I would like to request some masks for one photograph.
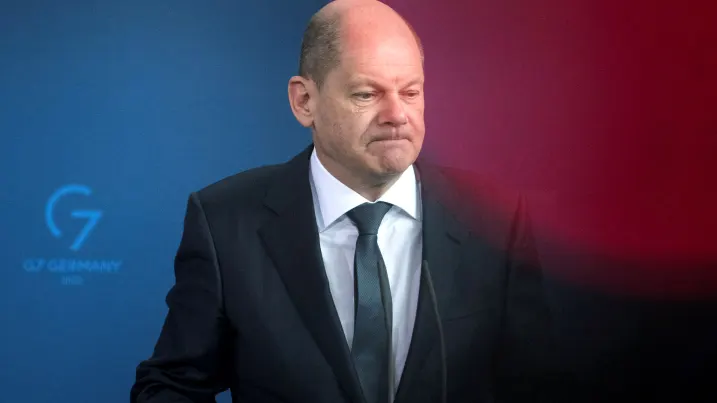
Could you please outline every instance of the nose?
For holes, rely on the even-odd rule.
[[[379,115],[379,123],[383,125],[400,126],[407,123],[407,119],[404,102],[402,100],[399,94],[393,93],[386,93],[381,102],[381,109]]]

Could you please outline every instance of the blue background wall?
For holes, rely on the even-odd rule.
[[[292,118],[286,95],[287,79],[296,72],[302,32],[309,17],[326,2],[317,0],[288,1],[45,1],[0,2],[0,254],[3,276],[0,285],[0,402],[127,402],[136,364],[150,354],[166,311],[164,297],[173,281],[172,260],[181,234],[183,214],[188,193],[221,178],[253,166],[284,161],[310,143],[309,133]]]

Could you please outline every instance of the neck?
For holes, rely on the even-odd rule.
[[[385,175],[380,177],[367,175],[361,175],[355,170],[348,169],[341,164],[323,154],[317,148],[317,157],[326,170],[340,182],[368,200],[373,202],[380,198],[399,178],[400,174]]]
[[[397,180],[399,176],[396,176],[391,178],[388,182],[383,182],[379,184],[371,184],[351,186],[352,185],[346,185],[368,200],[374,202],[380,198]]]

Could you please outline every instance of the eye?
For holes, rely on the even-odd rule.
[[[405,94],[407,98],[412,99],[418,97],[420,94],[420,92],[415,90],[411,91],[407,91]]]
[[[359,92],[352,95],[357,99],[363,101],[370,101],[375,95],[375,94],[368,92]]]

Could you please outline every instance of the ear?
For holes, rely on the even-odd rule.
[[[288,94],[290,106],[294,115],[301,125],[308,128],[312,126],[314,121],[314,115],[317,90],[315,83],[311,80],[300,76],[294,76],[289,80],[288,87]]]

